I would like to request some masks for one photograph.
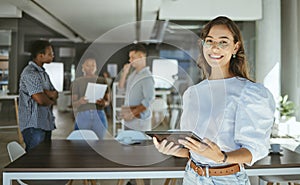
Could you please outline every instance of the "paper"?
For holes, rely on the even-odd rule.
[[[300,153],[300,142],[296,140],[293,138],[271,138],[270,141],[271,144],[279,144],[283,147],[292,151],[294,151],[298,153]]]
[[[108,85],[104,84],[88,83],[85,94],[85,96],[89,103],[96,103],[96,100],[101,99],[103,98],[107,88],[107,86]]]

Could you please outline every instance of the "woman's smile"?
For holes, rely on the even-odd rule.
[[[225,56],[221,55],[210,54],[208,55],[211,59],[215,60],[219,60],[223,58]]]

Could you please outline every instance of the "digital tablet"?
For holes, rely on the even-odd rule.
[[[165,130],[167,131],[161,130],[163,131],[145,131],[145,135],[146,134],[152,137],[156,137],[159,142],[163,141],[165,139],[171,142],[174,142],[175,144],[179,144],[178,141],[178,139],[185,139],[185,137],[190,137],[200,142],[204,143],[201,138],[191,131],[183,131],[179,130],[173,131]]]

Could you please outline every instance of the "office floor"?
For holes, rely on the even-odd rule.
[[[54,112],[56,116],[56,123],[57,129],[53,131],[53,135],[52,139],[65,139],[70,133],[73,129],[74,125],[72,112],[68,111],[69,112],[64,112],[58,111],[55,107]],[[8,129],[0,129],[0,167],[1,169],[5,166],[10,163],[6,147],[7,143],[11,141],[18,141],[18,136],[16,128],[12,128]],[[1,104],[2,110],[0,108],[0,125],[15,125],[16,123],[14,110],[13,106],[8,106]],[[60,185],[64,185],[68,181],[31,181],[30,185],[53,185],[51,184]],[[98,180],[96,185],[117,185],[117,180]],[[146,184],[159,185],[164,184],[165,179],[156,179],[151,181],[153,182],[146,181]],[[256,177],[251,177],[250,179],[252,185],[257,185],[258,181]],[[79,180],[75,180],[73,185],[82,185],[83,181]],[[109,123],[109,133],[112,133],[112,125],[110,120]],[[163,129],[167,129],[166,123],[159,126]],[[12,107],[8,110],[3,110],[3,106],[8,107]],[[107,134],[105,138],[112,138],[111,134]],[[177,181],[177,184],[181,184],[181,179]],[[0,180],[2,185],[2,174]],[[16,185],[19,184],[15,182],[12,184]],[[134,180],[133,183],[134,185]]]

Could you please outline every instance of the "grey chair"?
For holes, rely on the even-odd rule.
[[[25,149],[17,142],[16,141],[12,141],[7,144],[7,149],[11,162],[15,161],[17,159],[26,153]],[[26,180],[26,183],[21,180],[18,179],[16,180],[19,185],[29,185],[27,184],[34,185],[48,184],[65,185],[66,183],[66,181],[64,180],[53,180],[49,181],[43,180]],[[15,184],[14,182],[13,184]]]
[[[95,132],[91,130],[75,130],[71,132],[67,138],[67,140],[99,140],[99,139]]]
[[[14,161],[26,153],[25,149],[18,143],[16,141],[12,141],[7,144],[7,149],[11,163],[12,162]],[[27,185],[27,184],[18,179],[17,178],[17,182],[21,185]]]

